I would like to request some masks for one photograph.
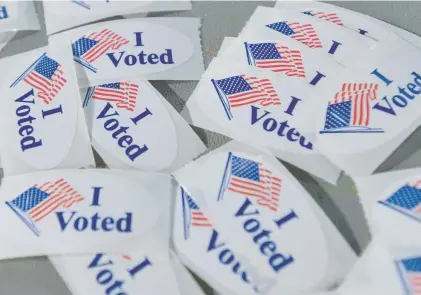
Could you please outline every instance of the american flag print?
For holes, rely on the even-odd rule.
[[[228,101],[230,106],[234,108],[247,105],[258,104],[262,106],[275,105],[280,105],[281,103],[279,98],[270,80],[265,78],[261,79],[256,77],[243,74],[218,80],[214,80],[214,82]]]
[[[421,295],[421,257],[413,257],[411,258],[403,259],[399,261],[395,262],[398,268],[402,282],[404,286],[405,291],[405,295]]]
[[[204,213],[201,211],[199,207],[183,188],[181,188],[182,205],[183,213],[184,236],[186,241],[190,236],[190,227],[212,227],[211,223]]]
[[[288,76],[305,77],[305,73],[302,59],[300,50],[295,49],[290,49],[286,46],[282,46],[277,43],[257,43],[253,44],[249,43],[245,43],[246,49],[249,53],[250,57],[250,64],[254,63],[257,67],[270,70],[274,72],[282,72]]]
[[[377,96],[378,84],[370,83],[344,83],[342,86],[341,91],[337,92],[334,99],[330,101],[327,109],[325,125],[325,130],[349,127],[367,127],[370,123],[370,109],[371,111],[370,101],[376,100]]]
[[[62,89],[67,81],[64,74],[62,70],[62,66],[56,61],[48,56],[44,55],[37,61],[35,65],[28,73],[23,79],[23,81],[32,87],[37,90],[36,96],[42,100],[46,104],[48,104],[53,101],[53,100]]]
[[[125,109],[129,111],[134,111],[136,107],[136,101],[138,93],[139,85],[126,80],[125,82],[121,82],[105,84],[94,87],[92,95],[93,99],[105,101],[112,102],[116,104],[117,108]]]
[[[230,159],[231,163],[231,173],[227,188],[227,190],[256,200],[257,204],[276,212],[279,208],[279,202],[280,198],[282,181],[280,177],[273,176],[275,175],[261,163],[251,160],[233,155]]]
[[[421,222],[421,179],[407,184],[398,189],[393,195],[384,200],[379,201],[380,204],[387,206],[387,207],[414,219]]]
[[[81,38],[76,41],[72,44],[73,56],[84,59],[89,63],[93,62],[105,54],[109,50],[118,50],[122,46],[129,43],[129,41],[121,36],[107,29],[104,29],[99,32],[95,32]]]
[[[320,11],[308,10],[309,11],[305,11],[302,13],[310,16],[314,16],[319,18],[333,23],[338,25],[343,26],[343,24],[339,16],[335,13],[328,13]]]
[[[69,208],[85,199],[81,194],[77,191],[67,182],[63,179],[58,180],[50,183],[49,181],[39,185],[35,185],[22,193],[13,200],[5,203],[33,230],[37,231],[34,224],[41,221],[59,208]]]
[[[311,24],[302,24],[299,22],[283,21],[285,22],[278,22],[266,25],[267,27],[292,38],[306,45],[311,48],[323,48],[322,44],[315,30]]]

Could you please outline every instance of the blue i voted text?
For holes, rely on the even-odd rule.
[[[78,232],[91,231],[95,232],[97,231],[110,232],[115,231],[123,233],[132,233],[132,226],[133,214],[130,212],[125,212],[124,216],[118,218],[109,216],[101,216],[99,212],[95,213],[90,217],[79,215],[77,211],[66,212],[55,212],[61,231],[65,231],[69,229],[73,229]],[[93,201],[91,205],[93,207],[97,207],[101,206],[99,201],[100,199],[100,193],[103,187],[93,187]]]

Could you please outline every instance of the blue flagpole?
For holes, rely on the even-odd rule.
[[[218,86],[214,79],[211,79],[211,83],[212,82],[215,89],[220,99],[225,111],[227,116],[230,121],[233,117],[231,113],[228,108],[227,108],[225,103],[223,99]]]
[[[39,237],[40,233],[36,228],[35,226],[26,219],[16,210],[15,206],[9,202],[5,202],[15,213],[33,232],[37,237],[38,235]]]
[[[397,269],[398,273],[404,287],[405,293],[405,295],[410,295],[413,293],[409,290],[408,286],[408,283],[402,272],[402,270],[400,266],[399,267],[399,262],[395,262],[395,265]]]
[[[223,177],[222,178],[221,185],[219,191],[217,200],[219,201],[222,200],[225,189],[225,185],[227,174],[227,173],[232,156],[232,152],[229,152],[226,164],[224,171]]]
[[[87,4],[83,1],[72,0],[72,2],[81,6],[87,9],[90,9],[90,5]]]
[[[96,87],[89,87],[84,99],[83,106],[84,107],[85,107],[89,104],[88,103],[94,92]]]
[[[180,187],[181,189],[182,203],[183,213],[183,217],[184,233],[184,237],[186,241],[188,237],[187,234],[186,217],[185,203],[185,199],[184,194],[185,196],[185,192],[183,188],[184,187]]]
[[[19,76],[17,80],[13,82],[11,86],[9,87],[11,88],[17,85],[20,81],[21,80],[29,73],[44,56],[46,56],[46,53],[45,53],[42,55],[26,70],[25,71],[21,76]]]
[[[404,210],[397,208],[393,206],[392,206],[386,202],[382,201],[379,201],[377,202],[385,206],[402,214],[419,222],[421,222],[421,218],[415,216],[410,214],[410,213],[404,211]]]
[[[246,42],[244,42],[246,52],[248,61],[249,66],[250,65],[255,65],[255,63],[252,64],[252,63],[249,51],[248,43]]]
[[[74,61],[78,63],[84,67],[85,67],[95,73],[97,73],[97,69],[88,62],[82,58],[74,56]]]

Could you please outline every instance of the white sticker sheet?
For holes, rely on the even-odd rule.
[[[62,1],[53,1],[43,0],[44,11],[47,34],[49,35],[88,23],[98,20],[115,16],[153,12],[170,11],[189,10],[192,8],[190,0],[181,0],[168,2],[158,1],[111,1],[107,0],[91,1],[76,0]]]
[[[80,87],[87,87],[109,83],[124,79],[133,79],[141,77],[145,80],[198,80],[204,70],[202,51],[200,40],[200,18],[154,18],[141,18],[117,20],[92,24],[51,36],[48,40],[53,44],[57,43],[64,44],[72,48],[73,56],[76,66],[76,70]]]
[[[262,39],[277,39],[282,40],[288,38],[327,55],[346,67],[352,67],[357,57],[359,58],[364,56],[379,43],[373,39],[363,36],[349,29],[304,14],[289,10],[284,10],[260,6],[255,11],[238,37],[244,38],[249,37],[251,33],[255,36],[259,36]]]
[[[288,290],[294,294],[317,291],[329,287],[343,277],[355,261],[355,254],[337,230],[295,178],[273,157],[262,153],[252,148],[233,141],[192,162],[173,174],[181,186],[177,195],[174,228],[174,245],[184,263],[210,284],[218,292],[224,294],[225,290],[242,289],[241,294],[277,294],[282,290]]]
[[[99,169],[87,170],[56,170],[3,178],[0,194],[0,234],[3,242],[0,247],[0,259],[46,255],[61,255],[106,253],[111,254],[131,253],[136,246],[146,240],[154,245],[154,250],[160,253],[168,251],[168,238],[170,230],[170,219],[172,182],[169,174],[133,172],[118,170]]]
[[[229,136],[237,140],[268,151],[278,157],[290,163],[331,183],[336,183],[341,170],[319,153],[312,142],[312,137],[315,133],[308,135],[310,131],[314,132],[314,127],[308,119],[301,115],[309,113],[306,109],[314,99],[311,85],[301,79],[281,78],[275,73],[237,62],[228,59],[214,58],[182,112],[182,116],[193,125]]]
[[[9,70],[3,76],[2,84],[3,102],[0,130],[3,138],[1,152],[2,164],[5,176],[50,169],[91,167],[95,165],[83,111],[70,48],[51,45],[10,57],[1,60],[1,66]]]
[[[149,82],[138,79],[123,81],[100,85],[81,90],[81,95],[89,132],[92,139],[92,144],[109,168],[129,168],[147,171],[165,171],[170,172],[183,166],[206,150],[205,146],[196,134],[177,112]]]

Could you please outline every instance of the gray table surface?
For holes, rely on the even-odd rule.
[[[313,177],[297,168],[287,164],[290,170],[310,192],[326,213],[337,226],[355,250],[359,252],[366,246],[370,239],[363,214],[352,182],[346,175],[340,179],[338,186],[333,186]],[[193,10],[184,12],[151,13],[147,16],[192,16],[202,18],[202,41],[205,62],[206,66],[216,54],[222,41],[225,36],[236,37],[258,4],[273,7],[274,1],[200,1],[193,3]],[[0,261],[0,294],[17,295],[29,294],[34,295],[70,295],[69,291],[47,259],[42,257]],[[375,17],[417,34],[421,36],[421,27],[419,23],[421,12],[421,2],[394,2],[336,1],[330,3]],[[421,131],[421,127],[382,165],[378,171],[383,171],[415,167],[421,166],[421,151],[418,146]],[[198,82],[183,81],[154,81],[152,83],[176,109],[180,112]],[[44,29],[36,33],[20,32],[0,53],[0,57],[4,57],[47,45],[47,40]],[[211,151],[230,140],[221,135],[195,128],[195,130]],[[37,3],[37,10],[43,23],[42,5]]]

